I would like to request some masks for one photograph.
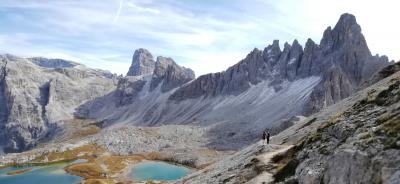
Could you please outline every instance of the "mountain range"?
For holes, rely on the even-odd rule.
[[[353,15],[344,13],[332,30],[331,26],[325,30],[319,45],[309,38],[303,47],[295,39],[292,44],[286,43],[281,50],[278,39],[262,50],[255,48],[244,59],[222,72],[207,74],[195,78],[193,70],[177,65],[172,58],[159,56],[155,58],[147,49],[139,49],[134,52],[131,66],[125,77],[118,77],[106,71],[90,69],[81,64],[60,59],[32,58],[21,58],[10,55],[1,56],[1,96],[2,105],[0,109],[1,118],[0,143],[5,152],[21,151],[32,148],[38,143],[50,139],[65,128],[65,121],[74,118],[88,118],[100,121],[103,127],[119,124],[125,124],[139,126],[158,126],[168,124],[188,124],[209,127],[209,137],[213,140],[210,146],[222,149],[237,149],[252,142],[260,132],[266,128],[272,129],[274,134],[292,125],[297,116],[306,116],[316,112],[345,98],[364,87],[363,85],[376,71],[391,64],[386,56],[372,56],[362,32]],[[226,140],[234,141],[238,144],[226,144]]]

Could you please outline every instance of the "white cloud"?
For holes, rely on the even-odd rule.
[[[152,8],[141,7],[137,5],[132,2],[127,2],[127,5],[132,8],[140,12],[150,13],[158,15],[159,13],[160,15],[160,11],[156,9]]]
[[[113,22],[116,22],[118,20],[122,10],[123,6],[124,0],[120,0],[119,7],[115,16],[113,20]]]
[[[323,31],[328,26],[334,26],[340,15],[345,12],[354,13],[361,25],[372,52],[386,54],[391,58],[400,59],[399,47],[400,39],[397,32],[400,27],[397,23],[397,1],[393,0],[370,1],[352,0],[339,0],[334,2],[325,0],[304,0],[298,1],[286,0],[274,1],[254,0],[250,2],[246,1],[226,1],[216,2],[212,4],[200,1],[190,2],[184,2],[168,0],[155,2],[151,1],[127,0],[82,1],[76,0],[64,1],[60,0],[42,1],[5,0],[0,5],[0,9],[7,9],[5,15],[10,14],[15,22],[6,25],[14,30],[6,32],[4,27],[0,32],[0,42],[3,50],[19,55],[59,57],[67,57],[90,66],[110,70],[117,73],[125,74],[130,62],[134,49],[142,47],[147,48],[156,55],[174,56],[177,62],[194,69],[197,74],[220,71],[236,63],[255,47],[262,48],[271,43],[275,39],[281,40],[281,44],[297,39],[303,44],[309,36],[318,43]]]

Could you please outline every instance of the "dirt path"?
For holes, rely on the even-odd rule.
[[[292,145],[279,145],[269,144],[271,145],[266,145],[261,154],[256,157],[260,162],[266,166],[267,169],[268,170],[260,174],[248,182],[246,183],[251,184],[266,184],[272,182],[273,182],[273,174],[271,173],[275,167],[273,163],[272,162],[272,158],[276,155],[285,152],[294,146]]]

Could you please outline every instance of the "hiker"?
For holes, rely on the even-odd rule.
[[[264,132],[263,130],[263,137],[262,135],[263,141],[263,145],[265,145],[265,140],[267,140],[267,144],[269,144],[270,134],[267,128]]]

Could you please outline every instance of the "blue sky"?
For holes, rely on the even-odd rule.
[[[400,41],[398,20],[400,16],[397,12],[400,4],[394,0],[367,1],[363,0],[338,0],[334,1],[314,0],[183,0],[40,0],[0,0],[0,52],[13,54],[26,57],[35,56],[70,59],[84,64],[90,67],[106,69],[119,74],[125,74],[129,68],[134,50],[138,48],[145,48],[152,52],[154,56],[161,55],[171,57],[179,64],[194,69],[197,75],[202,74],[221,71],[241,60],[255,47],[262,49],[275,39],[279,39],[282,46],[285,41],[290,43],[296,38],[303,45],[307,38],[312,38],[316,43],[320,41],[324,29],[328,26],[334,26],[340,15],[346,12],[354,14],[362,28],[367,41],[373,54],[378,53],[388,55],[390,59],[400,60]]]

